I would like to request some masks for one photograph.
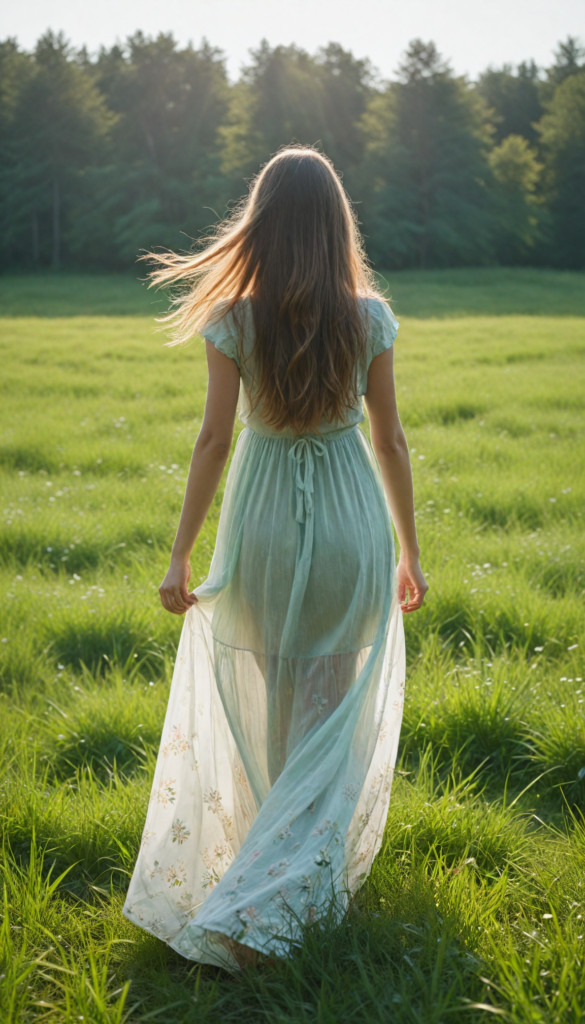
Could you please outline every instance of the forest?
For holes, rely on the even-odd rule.
[[[316,146],[331,157],[352,199],[372,264],[379,270],[490,265],[527,265],[577,269],[585,267],[585,48],[572,36],[557,46],[551,66],[540,69],[533,61],[487,69],[474,82],[457,74],[430,41],[412,40],[391,80],[385,82],[373,66],[333,42],[313,55],[295,46],[258,46],[236,82],[229,82],[223,53],[207,43],[181,48],[170,34],[149,38],[139,32],[123,43],[95,54],[74,50],[61,34],[47,32],[28,53],[11,38],[0,43],[0,270],[45,269],[121,270],[132,267],[140,251],[157,245],[188,251],[246,193],[248,181],[276,149],[293,141]]]

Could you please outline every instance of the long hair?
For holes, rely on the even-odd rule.
[[[144,256],[155,263],[150,284],[181,287],[164,322],[172,327],[173,344],[183,342],[198,332],[207,320],[233,313],[235,323],[241,322],[236,305],[243,297],[251,301],[255,338],[253,353],[254,392],[251,397],[253,407],[259,406],[263,420],[275,430],[290,429],[295,435],[318,429],[319,421],[338,422],[357,401],[357,365],[365,356],[368,326],[361,297],[377,295],[350,203],[330,161],[311,147],[285,148],[270,160],[253,182],[247,199],[217,230],[201,252],[182,256],[168,251]]]

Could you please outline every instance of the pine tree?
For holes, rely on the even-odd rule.
[[[113,122],[103,99],[86,70],[79,64],[63,36],[49,32],[37,42],[33,60],[21,65],[18,84],[7,107],[4,103],[4,128],[7,143],[2,176],[2,203],[8,236],[18,251],[26,248],[22,241],[26,222],[32,223],[32,260],[48,256],[46,240],[51,239],[50,258],[54,270],[61,265],[64,228],[67,224],[72,197],[80,182],[80,176],[94,158],[107,137]],[[18,59],[15,51],[11,63]]]
[[[554,87],[560,84],[567,78],[585,69],[585,49],[577,37],[568,36],[565,42],[559,43],[555,55],[555,62],[547,71],[548,82]]]
[[[12,231],[17,233],[24,218],[33,217],[33,251],[38,245],[38,223],[42,224],[45,233],[51,237],[51,262],[54,270],[61,265],[64,228],[67,224],[71,198],[79,184],[81,174],[93,160],[106,139],[114,120],[88,72],[79,64],[63,36],[49,32],[37,42],[32,69],[25,77],[12,106],[9,130],[10,139],[8,160],[3,181],[5,205],[12,210]],[[46,246],[41,242],[41,252],[46,253]],[[36,223],[37,227],[36,243],[34,227]]]
[[[495,139],[498,144],[509,135],[522,136],[531,143],[538,142],[538,133],[535,126],[542,115],[543,109],[540,97],[540,72],[534,61],[520,63],[516,71],[508,64],[499,69],[490,68],[480,75],[477,86],[478,92],[494,113]]]
[[[366,141],[366,163],[363,180],[371,185],[363,191],[365,229],[370,253],[380,267],[417,265],[421,267],[485,262],[490,256],[491,222],[491,200],[486,184],[491,175],[487,160],[491,139],[487,109],[477,94],[464,79],[455,77],[432,44],[416,40],[410,44],[395,81],[380,95],[374,97],[361,124]]]
[[[331,44],[313,56],[294,46],[272,48],[264,41],[252,55],[252,61],[244,71],[241,81],[234,87],[227,122],[220,130],[223,170],[243,192],[244,180],[281,147],[296,142],[321,147],[343,173],[355,172],[362,159],[363,139],[358,125],[371,91],[372,72],[368,61],[357,60],[337,44]]]
[[[559,84],[546,108],[546,112],[539,124],[539,130],[545,166],[546,193],[552,224],[548,260],[559,266],[578,268],[585,268],[585,71],[580,71],[566,76]]]
[[[123,46],[101,51],[93,71],[95,80],[117,118],[113,131],[111,161],[90,173],[95,203],[80,214],[74,246],[82,247],[84,236],[90,234],[102,261],[108,253],[127,264],[136,259],[139,250],[157,245],[188,248],[192,239],[221,214],[228,197],[219,170],[217,131],[227,113],[228,87],[223,54],[204,42],[198,50],[190,46],[180,50],[172,36],[161,34],[153,40],[138,32]],[[220,204],[219,212],[209,209]]]

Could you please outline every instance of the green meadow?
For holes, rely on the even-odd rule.
[[[157,590],[167,564],[192,448],[201,422],[206,386],[204,347],[198,338],[185,348],[167,348],[152,319],[165,305],[130,276],[0,277],[1,438],[0,610],[0,815],[3,836],[0,1021],[92,1022],[372,1024],[440,1024],[498,1019],[515,1024],[585,1023],[585,473],[585,275],[528,270],[485,269],[394,274],[387,283],[401,326],[395,349],[399,405],[412,453],[422,557],[431,587],[423,610],[407,618],[407,696],[396,779],[383,846],[352,913],[342,922],[308,927],[305,944],[291,960],[234,976],[187,962],[122,917],[121,908],[140,840],[181,623],[160,608]],[[191,560],[195,584],[208,573],[221,502],[219,493]]]

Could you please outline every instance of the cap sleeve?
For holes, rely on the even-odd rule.
[[[222,316],[222,306],[214,307],[210,317],[200,329],[199,333],[214,345],[218,351],[235,361],[239,369],[240,365],[237,331],[231,311]]]
[[[370,361],[391,347],[397,334],[399,323],[386,303],[380,299],[371,303],[370,310]]]

